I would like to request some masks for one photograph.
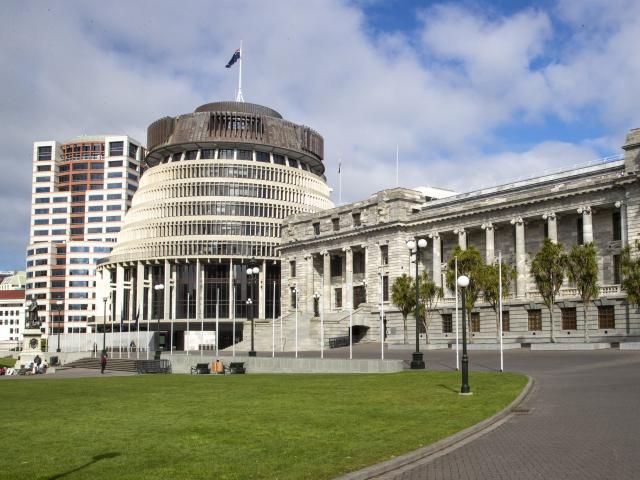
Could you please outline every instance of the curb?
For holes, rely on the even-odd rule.
[[[439,441],[411,452],[383,462],[335,478],[335,480],[365,480],[377,478],[387,474],[394,474],[406,467],[411,467],[415,464],[429,461],[448,453],[481,436],[496,428],[506,421],[512,415],[514,410],[521,404],[531,392],[535,383],[532,377],[527,374],[528,382],[516,399],[504,409],[479,423]]]

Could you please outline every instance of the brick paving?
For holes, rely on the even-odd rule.
[[[379,478],[403,480],[426,479],[442,480],[453,479],[640,479],[640,352],[621,352],[617,350],[578,352],[534,352],[522,351],[505,352],[505,370],[525,372],[533,376],[536,382],[534,389],[519,409],[528,409],[529,413],[513,415],[501,426],[447,454],[431,460],[409,466]],[[470,352],[471,369],[494,370],[500,367],[497,352]],[[452,352],[427,352],[427,361],[431,368],[446,369],[456,364]],[[473,390],[473,373],[469,381]]]

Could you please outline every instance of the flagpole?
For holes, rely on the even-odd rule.
[[[276,296],[276,283],[274,280],[273,285],[273,293],[272,298],[273,296],[272,315],[272,358],[275,358],[275,326],[276,318],[275,314]]]
[[[121,314],[121,321],[119,331],[119,358],[122,358],[122,344],[121,346],[122,338],[122,330],[123,324],[122,311]]]
[[[383,278],[382,271],[381,269],[379,274],[380,278],[380,329],[381,335],[380,333],[381,345],[381,359],[384,360],[384,343],[385,337],[384,322],[384,318],[383,289]]]
[[[189,353],[188,343],[189,337],[189,331],[190,309],[190,290],[188,290],[187,293],[187,334],[185,339],[183,343],[184,343],[184,347],[186,351],[186,354],[188,357]]]
[[[242,47],[243,43],[241,39],[240,48],[239,69],[238,89],[236,98],[236,102],[244,102],[243,94],[242,93],[242,57],[243,59]]]
[[[501,262],[501,251],[499,251],[499,255],[498,259],[499,263],[499,329],[500,351],[500,369],[501,373],[504,369],[503,352],[503,340],[502,336],[503,324],[503,316],[502,312],[503,308],[502,303],[502,285]]]
[[[138,307],[136,323],[137,331],[137,339],[138,341],[136,349],[136,358],[139,359],[140,343],[140,324],[139,313],[140,308]]]
[[[342,191],[341,164],[341,159],[339,159],[339,200],[338,205],[341,205],[342,203]]]
[[[215,348],[216,356],[220,355],[219,354],[219,338],[218,334],[219,330],[219,288],[217,288],[216,291],[216,321]]]
[[[454,257],[455,261],[455,278],[454,282],[455,284],[455,329],[456,351],[456,370],[459,370],[459,349],[458,334],[459,330],[458,325],[458,284],[457,280],[458,276],[458,268],[457,257]]]
[[[130,356],[130,347],[131,343],[130,338],[131,338],[130,331],[131,324],[130,319],[130,314],[129,316],[128,326],[127,335],[127,357],[129,360]]]

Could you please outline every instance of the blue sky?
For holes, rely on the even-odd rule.
[[[325,0],[262,2],[256,0],[167,2],[147,0],[102,2],[97,0],[54,2],[8,0],[0,20],[1,143],[0,167],[8,174],[0,177],[0,225],[5,233],[0,243],[0,269],[23,268],[29,221],[32,141],[53,139],[63,141],[82,134],[127,133],[145,143],[147,125],[161,116],[185,113],[206,102],[233,99],[238,70],[223,68],[240,41],[244,40],[243,89],[245,100],[271,106],[290,120],[312,126],[324,136],[328,183],[337,188],[337,164],[343,160],[343,200],[353,201],[394,185],[396,144],[400,152],[402,186],[430,185],[464,191],[618,154],[628,129],[640,126],[640,56],[636,55],[640,39],[640,2],[635,0],[487,1],[437,2],[358,0]]]

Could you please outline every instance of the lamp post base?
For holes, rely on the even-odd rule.
[[[256,357],[257,355],[256,351],[252,350],[248,352],[248,356],[251,357]]]
[[[425,369],[425,363],[423,359],[423,353],[421,352],[416,352],[412,353],[412,360],[410,366],[411,369]]]

